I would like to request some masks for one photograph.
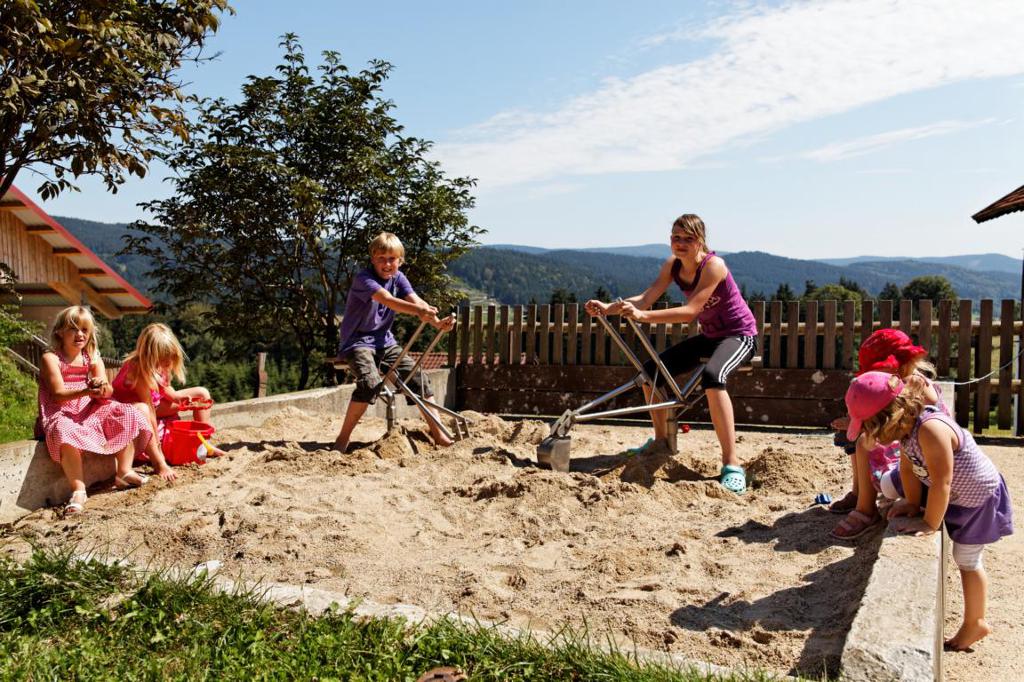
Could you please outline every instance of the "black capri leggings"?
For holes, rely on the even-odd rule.
[[[711,338],[700,334],[688,338],[659,354],[662,361],[674,377],[690,371],[699,365],[702,357],[709,357],[701,376],[703,389],[724,389],[729,375],[753,357],[757,348],[757,336],[734,336],[719,338]],[[652,359],[643,364],[648,375],[653,377],[658,368]],[[659,375],[656,382],[659,387],[664,384],[664,376]]]

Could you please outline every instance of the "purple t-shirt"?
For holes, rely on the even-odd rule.
[[[361,270],[355,276],[347,296],[346,307],[339,334],[340,339],[339,356],[357,348],[362,347],[380,350],[397,343],[390,329],[396,315],[393,310],[373,300],[373,295],[382,288],[397,298],[404,299],[415,292],[405,275],[399,271],[392,277],[386,280],[378,277],[372,267]]]

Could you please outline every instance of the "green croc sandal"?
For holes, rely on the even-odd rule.
[[[720,477],[720,484],[726,489],[736,494],[743,494],[746,490],[746,478],[744,469],[736,465],[725,465],[721,468]]]
[[[646,442],[639,446],[627,449],[623,453],[628,457],[632,457],[643,453],[654,444],[655,440],[652,436]]]

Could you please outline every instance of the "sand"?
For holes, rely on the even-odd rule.
[[[216,440],[230,455],[201,467],[182,468],[176,485],[154,482],[137,491],[92,494],[84,516],[62,519],[56,510],[40,510],[20,521],[6,541],[9,550],[16,535],[49,544],[69,542],[141,562],[185,566],[218,559],[229,576],[308,584],[380,603],[411,603],[435,612],[455,612],[550,632],[567,625],[647,648],[666,650],[721,665],[758,667],[782,673],[835,674],[844,639],[877,552],[878,536],[855,545],[835,542],[827,534],[838,518],[812,503],[817,491],[845,492],[849,466],[828,435],[741,433],[738,446],[754,485],[744,497],[727,492],[716,483],[719,450],[712,431],[696,429],[679,437],[681,453],[673,458],[657,453],[629,456],[623,450],[646,439],[647,429],[590,425],[574,430],[572,473],[560,474],[535,467],[535,449],[548,427],[537,421],[506,422],[494,416],[466,413],[475,422],[472,437],[444,450],[432,447],[417,421],[403,422],[387,437],[381,420],[368,420],[356,429],[354,451],[344,456],[327,449],[341,423],[288,408],[256,428],[223,430]],[[1009,612],[993,598],[993,618],[998,634],[1012,632]],[[999,549],[987,560],[995,578],[998,562],[1014,560]],[[973,671],[955,679],[981,679]]]

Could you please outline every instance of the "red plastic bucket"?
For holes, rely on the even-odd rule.
[[[205,452],[200,451],[202,444],[199,438],[200,433],[206,440],[216,431],[212,425],[204,422],[185,420],[178,420],[170,423],[170,430],[164,445],[164,455],[169,465],[182,465],[192,463],[205,463]],[[197,451],[201,456],[197,455]]]

